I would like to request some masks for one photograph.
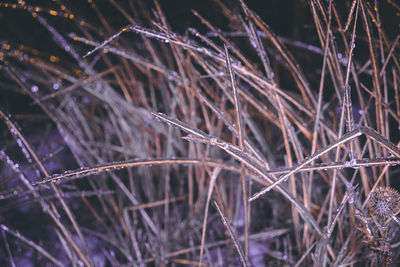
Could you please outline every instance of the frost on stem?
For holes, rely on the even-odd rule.
[[[390,187],[379,187],[369,194],[370,198],[368,204],[369,211],[372,216],[376,216],[379,220],[384,221],[394,215],[399,211],[400,207],[400,196],[399,192],[394,189]]]

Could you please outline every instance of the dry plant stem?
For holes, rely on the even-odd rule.
[[[216,201],[214,201],[214,204],[217,210],[220,215],[224,225],[228,233],[232,240],[239,255],[242,265],[243,266],[247,267],[248,265],[248,261],[247,261],[240,245],[236,236],[232,230],[232,229],[227,219],[222,212]]]
[[[353,29],[351,37],[349,56],[346,69],[345,83],[344,87],[345,99],[342,100],[346,102],[346,106],[347,118],[346,116],[347,124],[347,131],[349,132],[353,130],[354,126],[354,120],[353,116],[351,99],[349,82],[350,76],[350,71],[352,63],[353,53],[355,45],[355,38],[358,15],[359,5],[359,1],[357,1],[357,6],[355,16]],[[355,151],[355,142],[351,140],[350,145],[350,160],[354,160],[356,158]]]
[[[213,171],[211,175],[209,186],[206,203],[204,214],[203,224],[202,231],[201,241],[200,250],[200,259],[199,261],[202,265],[204,247],[206,230],[208,213],[209,205],[211,198],[213,189],[217,178],[221,170],[221,168],[220,167],[216,167]]]
[[[325,78],[325,73],[328,51],[328,47],[330,37],[331,13],[331,8],[332,0],[329,3],[329,22],[327,28],[325,45],[321,76],[317,102],[316,111],[317,111],[315,120],[313,132],[312,143],[311,154],[315,154],[317,142],[318,136],[318,132],[321,114],[322,97],[323,89]],[[311,190],[313,182],[313,171],[310,171],[309,175],[308,184],[308,189],[303,191],[303,195],[305,207],[308,208],[310,207],[311,195]],[[307,249],[309,245],[309,240],[305,238],[308,236],[308,228],[304,228],[303,239],[306,243],[305,245]],[[313,162],[310,163],[313,164]]]
[[[281,129],[284,141],[285,148],[287,155],[287,163],[290,169],[293,165],[292,155],[289,143],[287,131],[290,131],[291,127],[286,117],[280,100],[278,96],[279,95],[275,95],[275,99],[278,105],[279,115],[279,120],[281,125]],[[291,206],[293,212],[292,215],[295,232],[295,235],[297,247],[298,250],[301,251],[300,235],[299,226],[300,225],[298,212],[296,210],[294,206]],[[290,191],[295,199],[297,197],[296,184],[295,177],[292,175],[290,178]],[[294,150],[296,151],[296,147],[293,143],[294,143],[294,137],[292,134],[291,137]],[[298,161],[300,161],[304,157],[297,155]],[[305,231],[309,231],[307,226]]]
[[[393,69],[392,68],[393,81],[394,79],[393,85],[395,93],[396,112],[397,116],[397,122],[399,128],[400,126],[400,100],[399,93],[398,80],[397,82],[398,78],[396,71]]]
[[[351,8],[346,22],[345,26],[343,30],[343,32],[346,32],[347,31],[353,17],[354,10],[356,5],[357,2],[358,4],[358,0],[353,0]]]
[[[58,216],[58,212],[53,202],[50,202],[51,210],[46,208],[47,204],[43,202],[42,205],[55,222],[60,228],[65,236],[78,254],[82,261],[88,266],[92,266],[91,261],[84,255],[76,244],[73,240],[70,234],[57,218]],[[49,176],[47,171],[35,153],[17,128],[4,113],[0,109],[0,116],[4,121],[9,129],[14,133],[15,133],[16,137],[20,139],[28,151],[40,168],[44,175]],[[70,210],[61,196],[57,187],[53,183],[51,186],[61,203],[83,244],[88,255],[90,255],[85,241],[81,232]]]
[[[217,116],[217,117],[221,118],[224,123],[232,133],[236,136],[240,135],[239,134],[236,127],[234,125],[228,117],[216,106],[211,102],[206,97],[199,93],[201,101],[205,103]],[[264,162],[268,165],[261,153],[256,150],[250,140],[244,136],[244,139],[245,149],[249,150],[258,160],[260,165]]]
[[[60,217],[57,210],[51,201],[50,204],[52,209],[49,209],[48,205],[39,198],[34,191],[34,190],[26,179],[23,179],[24,183],[35,196],[40,199],[40,203],[44,210],[50,215],[57,225],[61,230],[65,236],[84,263],[88,263],[88,261],[73,240],[72,241],[71,235],[64,225],[60,222],[58,218]],[[32,99],[34,99],[35,103],[42,108],[45,113],[54,121],[57,122],[53,114],[48,111],[46,107],[33,96],[31,91],[22,83],[18,76],[14,74],[13,70],[7,68],[7,71],[10,75],[18,84],[23,90],[26,94],[30,95]],[[9,128],[14,130],[17,135],[22,141],[30,153],[34,153],[32,155],[39,166],[41,166],[43,173],[47,173],[40,161],[36,156],[36,155],[27,143],[19,131],[9,119],[5,119]],[[5,114],[1,113],[3,119],[5,118]],[[58,193],[57,198],[60,198],[60,195]],[[60,239],[62,237],[59,235]],[[54,191],[57,192],[57,190]],[[63,247],[66,248],[66,246]]]
[[[330,188],[329,211],[328,209],[328,224],[330,224],[332,216],[333,207],[336,187],[337,169],[334,169],[333,172],[332,178],[332,182]],[[338,138],[341,138],[343,134],[343,130],[345,106],[344,97],[343,98],[342,107],[342,111],[340,116],[340,120],[338,130]],[[335,158],[335,162],[339,161],[340,146],[336,146]]]
[[[48,253],[47,251],[37,244],[30,240],[20,233],[14,230],[13,230],[6,226],[2,224],[0,226],[3,232],[7,232],[9,233],[37,251],[38,252],[45,257],[55,264],[57,266],[63,267],[65,265],[55,258]],[[15,262],[14,265],[15,267]]]
[[[312,94],[307,81],[303,73],[299,70],[297,62],[295,61],[293,57],[282,43],[278,39],[269,28],[267,24],[262,21],[252,10],[248,9],[250,17],[252,18],[255,23],[267,36],[279,52],[284,58],[288,64],[291,71],[294,76],[296,81],[298,82],[299,88],[301,91],[302,95],[309,107],[315,105],[311,105],[310,101],[315,104],[315,100]]]
[[[248,60],[240,51],[235,45],[235,44],[229,41],[221,32],[221,31],[212,26],[210,22],[209,22],[197,12],[193,10],[192,9],[193,14],[199,18],[203,24],[205,24],[211,31],[217,35],[219,39],[223,41],[224,45],[227,45],[240,60],[255,73],[256,70],[252,64]],[[219,52],[223,53],[222,48]],[[197,32],[196,35],[198,34]]]
[[[375,107],[377,124],[377,131],[382,134],[385,135],[383,122],[384,124],[382,109],[382,97],[381,88],[379,80],[379,73],[377,64],[376,60],[375,49],[375,45],[373,42],[374,38],[371,35],[371,28],[369,20],[367,18],[365,3],[362,0],[360,3],[361,8],[361,12],[368,40],[369,49],[371,62],[373,70],[373,84],[376,95]],[[378,149],[377,155],[380,156],[380,152]]]
[[[355,0],[354,0],[352,4],[351,10],[348,16],[347,23],[344,29],[342,27],[340,19],[336,8],[334,6],[333,9],[336,20],[338,24],[339,32],[341,34],[346,51],[346,55],[350,56],[350,51],[345,32],[348,28],[353,17],[353,15],[356,2],[357,4],[357,12],[359,12],[359,1]],[[360,105],[362,110],[366,109],[366,105],[365,105],[363,96],[360,90],[360,82],[358,76],[356,72],[356,68],[353,60],[352,59],[351,66],[351,70],[354,81],[355,86],[358,94],[358,100],[360,101]],[[363,178],[362,179],[366,176],[365,171],[361,170],[361,174]],[[352,36],[352,40],[355,39],[355,34],[353,30]],[[352,49],[354,49],[354,43],[351,42],[350,46],[351,44]],[[357,22],[357,18],[354,23],[356,24]],[[338,98],[340,98],[340,95],[338,95]]]
[[[328,65],[332,80],[334,84],[338,99],[341,101],[340,97],[341,97],[340,93],[339,93],[344,84],[342,71],[341,70],[340,64],[338,60],[337,53],[337,49],[334,41],[331,38],[330,41],[329,64]],[[323,24],[328,24],[328,19],[325,12],[325,8],[322,5],[320,0],[316,0],[315,2],[310,2],[313,11],[315,26],[316,24],[317,32],[322,46],[326,38],[324,35]],[[323,20],[320,19],[317,10],[321,13]],[[333,33],[330,34],[333,36]]]
[[[315,247],[316,243],[314,243],[307,249],[308,250],[304,252],[302,256],[297,262],[295,266],[296,267],[302,266],[301,265],[302,263],[311,252],[314,247]]]
[[[168,166],[165,166],[164,185],[165,199],[167,200],[164,206],[164,216],[167,221],[169,218],[169,201],[168,201],[170,197],[169,195],[170,191],[170,165],[166,165]],[[167,140],[166,157],[171,157],[173,154],[172,145],[173,139],[172,134],[173,130],[172,127],[168,127]],[[164,231],[163,229],[164,234],[163,239],[168,240],[169,231],[168,226],[168,224],[165,224]],[[172,110],[175,110],[176,103],[175,99],[172,105]],[[191,195],[189,198],[189,202],[191,202]],[[166,254],[170,251],[167,251],[162,254]],[[161,261],[166,261],[162,257]]]
[[[382,77],[385,72],[386,67],[388,63],[392,56],[394,57],[393,53],[398,42],[400,38],[400,34],[398,34],[395,40],[392,45],[392,46],[390,50],[382,67],[381,71],[379,75],[379,77]],[[397,79],[393,79],[393,82],[397,81],[395,80]],[[393,69],[394,71],[394,68]]]
[[[354,22],[353,31],[351,37],[349,56],[347,64],[346,76],[345,80],[344,91],[344,96],[342,99],[342,108],[341,119],[339,128],[339,137],[341,137],[343,120],[345,109],[347,113],[346,121],[347,119],[347,131],[349,132],[353,130],[354,125],[352,108],[351,107],[351,100],[349,83],[350,69],[352,62],[352,56],[354,47],[355,39],[355,32],[357,24],[358,12],[359,1],[357,1],[357,5],[355,17]],[[331,191],[329,207],[328,224],[329,226],[331,222],[331,216],[333,208],[333,204],[336,187],[336,175],[337,173],[335,169],[332,181]],[[350,160],[353,161],[356,159],[356,155],[354,155],[355,144],[354,140],[350,140]],[[354,209],[354,200],[350,203],[351,217],[350,219],[353,230],[355,226]],[[348,22],[346,28],[348,27],[351,20],[350,18],[353,14],[355,1],[354,1],[349,15]],[[336,162],[339,156],[340,149],[341,148],[337,147],[335,158]],[[355,245],[355,239],[353,236],[351,239],[351,248],[354,249]],[[363,185],[366,185],[365,181],[363,179]],[[343,108],[346,107],[346,109]],[[334,225],[334,223],[331,224]]]
[[[276,180],[276,179],[267,173],[262,167],[255,163],[250,160],[245,154],[238,152],[241,149],[236,148],[232,145],[224,142],[215,138],[189,137],[185,137],[184,139],[191,141],[211,144],[219,147],[235,158],[244,163],[250,169],[254,171],[263,178],[265,182],[271,183]],[[306,210],[302,204],[288,192],[284,189],[278,185],[277,190],[283,194],[290,202],[294,204],[305,221],[312,225],[314,230],[319,234],[321,233],[321,230],[311,215],[308,210]]]
[[[380,31],[379,38],[379,43],[381,62],[382,64],[385,60],[385,54],[383,42],[383,33],[381,27],[382,21],[381,23],[379,12],[375,12],[376,14],[376,19],[377,17],[376,23],[379,33]],[[388,139],[390,135],[389,120],[389,115],[388,108],[384,105],[383,104],[384,109],[383,113],[383,117],[385,121],[381,124],[384,126],[384,132],[382,132],[383,136],[387,137]],[[389,102],[388,99],[388,80],[387,75],[382,75],[384,76],[379,75],[379,78],[381,78],[383,83],[383,103],[385,104]],[[386,169],[385,176],[386,184],[389,185],[390,183],[389,171],[387,170]],[[387,155],[387,151],[383,151],[383,156]],[[381,73],[385,70],[382,65]],[[386,70],[385,73],[386,74]]]
[[[10,263],[12,267],[16,267],[12,253],[10,249],[10,248],[5,231],[3,228],[3,225],[0,226],[2,228],[1,230],[4,243],[6,248]]]
[[[244,126],[241,105],[239,99],[239,94],[236,85],[235,76],[233,72],[231,67],[231,63],[229,55],[227,45],[224,46],[225,50],[226,64],[234,97],[235,111],[237,127],[238,136],[239,140],[239,146],[242,152],[244,152]],[[248,202],[248,198],[245,173],[245,167],[244,163],[241,163],[241,171],[242,191],[244,211],[245,223],[244,222],[245,228],[245,257],[248,262],[249,245],[248,241],[249,229],[249,221]]]
[[[327,233],[329,239],[330,237],[333,232],[335,225],[339,218],[347,202],[350,202],[350,204],[353,204],[355,200],[355,188],[349,183],[345,186],[347,187],[345,195],[338,209],[337,213],[332,222],[328,225],[327,226]]]
[[[354,232],[350,234],[342,246],[342,247],[340,250],[338,255],[333,264],[333,266],[342,266],[343,263],[346,263],[346,261],[347,260],[343,259],[344,254],[348,249],[348,245],[350,241],[351,240],[353,235],[355,235],[355,231],[352,231]],[[353,258],[354,252],[353,254],[348,258]],[[351,259],[348,260],[351,261]]]
[[[124,210],[124,218],[128,223],[127,222],[127,227],[129,227],[129,235],[132,241],[132,247],[134,248],[135,254],[137,258],[137,262],[140,267],[145,267],[145,265],[143,262],[142,254],[139,247],[139,244],[135,235],[135,229],[130,226],[132,225],[129,220],[129,215],[127,211],[128,210]]]
[[[110,174],[110,175],[113,180],[119,187],[124,193],[131,202],[135,205],[139,205],[139,202],[133,195],[121,180],[115,174],[111,173]],[[151,218],[146,212],[143,208],[139,210],[144,220],[152,231],[157,237],[161,235],[160,234],[159,230]]]
[[[256,44],[256,48],[258,55],[260,58],[263,64],[264,70],[267,76],[268,81],[273,84],[274,83],[273,78],[273,72],[272,72],[268,57],[267,56],[264,48],[257,32],[253,24],[250,20],[250,16],[248,7],[246,5],[243,0],[240,0],[241,5],[244,12],[249,23],[248,25],[249,29],[248,33],[250,40],[254,42]]]
[[[167,202],[171,203],[179,201],[181,201],[185,198],[183,197],[178,197],[174,198],[164,199],[152,202],[139,205],[132,206],[130,207],[125,208],[132,211],[136,211],[143,208],[150,208],[157,207],[163,205]]]
[[[287,233],[290,231],[286,229],[276,229],[278,230],[273,230],[269,232],[253,234],[249,236],[249,240],[266,239],[272,239]],[[184,254],[186,254],[190,253],[194,250],[200,250],[200,246],[197,246],[193,248],[188,248],[177,251],[171,253],[166,256],[168,258]],[[218,246],[228,245],[231,244],[231,239],[225,239],[227,240],[222,240],[207,244],[205,244],[205,248],[210,248]],[[154,258],[150,258],[143,261],[146,263],[154,262]],[[242,242],[244,241],[244,237],[241,237],[237,239]]]
[[[136,24],[136,22],[130,14],[116,2],[114,1],[116,0],[109,0],[118,10],[131,24]],[[158,59],[156,60],[159,61],[158,57],[154,56],[154,51],[155,50],[151,49],[151,53],[154,59]],[[145,41],[147,39],[143,39],[149,47],[153,47],[149,43]]]

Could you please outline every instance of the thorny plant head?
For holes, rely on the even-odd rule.
[[[379,219],[380,223],[385,221],[397,213],[400,209],[400,195],[398,191],[390,187],[382,187],[382,186],[369,193],[368,209],[371,216],[375,216]]]
[[[390,187],[380,186],[369,193],[368,205],[368,209],[370,217],[359,216],[359,217],[363,223],[364,231],[364,240],[368,245],[371,250],[375,251],[377,258],[377,265],[383,267],[387,267],[391,265],[393,255],[391,247],[390,240],[396,228],[389,227],[391,222],[394,221],[398,223],[397,217],[395,217],[400,210],[400,195],[398,191]]]

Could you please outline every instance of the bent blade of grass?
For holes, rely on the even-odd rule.
[[[369,127],[360,127],[360,129],[365,135],[374,140],[381,145],[387,149],[395,156],[398,158],[400,158],[400,149],[394,144],[387,139],[375,130]]]

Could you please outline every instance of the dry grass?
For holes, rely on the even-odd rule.
[[[1,130],[0,153],[0,201],[2,240],[0,255],[2,265],[19,266],[28,260],[39,266],[49,263],[59,266],[143,266],[148,265],[243,266],[387,266],[399,264],[399,211],[393,209],[385,220],[368,211],[369,199],[385,186],[400,188],[398,180],[400,159],[399,36],[392,33],[398,25],[388,23],[400,10],[396,4],[388,1],[375,6],[368,1],[358,0],[347,3],[327,1],[298,1],[291,6],[279,6],[279,1],[271,1],[270,6],[277,18],[296,12],[294,36],[281,36],[274,32],[262,10],[247,6],[254,2],[213,0],[209,14],[193,10],[190,29],[175,30],[183,20],[169,21],[169,13],[175,9],[161,1],[87,1],[80,9],[73,3],[42,1],[38,7],[31,1],[0,4],[0,14],[12,30],[13,15],[33,24],[25,26],[45,36],[40,42],[5,30],[0,45]]]

